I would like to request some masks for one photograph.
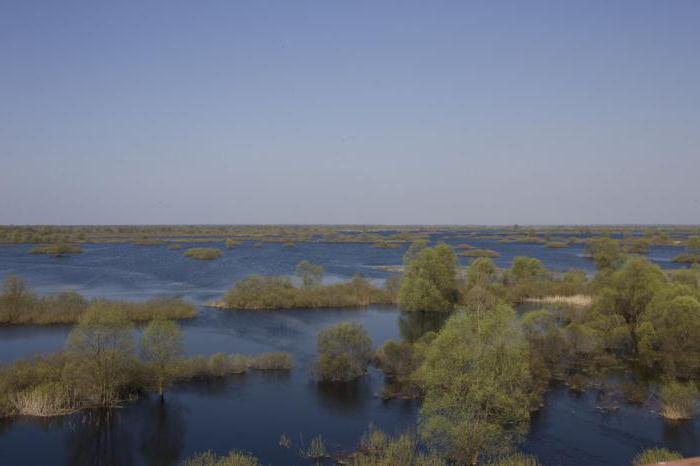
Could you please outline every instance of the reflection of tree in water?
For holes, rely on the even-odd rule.
[[[688,455],[692,455],[692,452],[696,451],[698,444],[695,427],[695,423],[693,420],[681,421],[663,421],[662,437],[661,441],[669,449]]]
[[[371,386],[368,380],[369,376],[365,376],[358,379],[347,382],[320,382],[316,383],[318,399],[322,405],[335,411],[347,413],[357,413],[361,406],[372,399],[372,395]]]
[[[143,464],[164,466],[177,464],[183,451],[186,428],[183,408],[177,401],[167,400],[162,403],[158,400],[144,400],[119,409],[107,410],[92,410],[79,413],[69,419],[66,439],[67,465],[98,465],[102,466]],[[136,447],[140,447],[141,457],[138,457]]]
[[[130,465],[135,464],[132,445],[133,439],[127,422],[122,422],[122,413],[117,410],[89,410],[72,417],[66,438],[67,464],[72,465],[98,465],[102,466],[121,465]]]
[[[399,321],[398,321],[401,338],[405,341],[410,342],[414,342],[426,333],[431,331],[436,332],[440,330],[445,322],[450,317],[451,313],[412,311],[414,312],[402,312],[399,316]]]
[[[144,407],[145,417],[142,437],[141,451],[143,458],[148,465],[167,466],[177,464],[182,453],[184,442],[186,427],[184,416],[184,409],[178,402],[170,400],[163,401],[155,400]]]

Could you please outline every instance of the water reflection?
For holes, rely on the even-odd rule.
[[[149,406],[145,411],[145,417],[146,421],[142,437],[141,454],[147,464],[157,466],[169,466],[177,463],[181,457],[185,438],[186,426],[184,415],[184,408],[177,402],[168,402],[164,403],[157,401]]]
[[[147,399],[125,408],[109,410],[90,410],[70,416],[64,440],[66,457],[65,465],[132,465],[143,464],[165,466],[177,464],[182,457],[186,434],[186,410],[177,400],[167,400],[163,402],[157,399]]]
[[[123,420],[124,413],[119,410],[91,410],[79,414],[73,417],[71,426],[68,430],[65,439],[66,453],[67,457],[66,464],[73,465],[136,465],[133,446],[134,440],[132,432],[128,427],[128,423]]]

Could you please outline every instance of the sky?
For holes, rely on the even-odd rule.
[[[700,0],[475,1],[295,0],[148,1],[0,0],[0,224],[248,224],[252,223],[335,224],[613,224],[700,223]]]

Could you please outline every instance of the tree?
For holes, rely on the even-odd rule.
[[[588,247],[588,251],[598,270],[613,270],[619,267],[623,262],[625,256],[618,241],[608,237],[595,237],[590,243]]]
[[[665,283],[665,278],[661,269],[656,265],[641,257],[630,257],[621,268],[611,275],[607,288],[601,292],[598,301],[598,308],[603,311],[616,313],[622,316],[628,324],[636,324],[638,317],[644,310],[656,293]]]
[[[8,275],[5,279],[3,285],[3,291],[0,297],[0,321],[4,321],[10,323],[16,322],[19,318],[22,312],[32,300],[33,296],[27,287],[25,281],[14,275]]]
[[[155,319],[150,322],[144,331],[140,341],[142,359],[147,362],[154,378],[159,395],[163,400],[165,387],[172,382],[175,375],[175,369],[184,352],[183,335],[178,325],[171,320]]]
[[[425,394],[419,420],[419,432],[427,444],[441,451],[450,459],[460,463],[476,464],[482,455],[500,454],[522,439],[528,428],[532,381],[529,369],[528,346],[515,322],[515,313],[509,306],[501,305],[486,314],[460,313],[450,318],[428,349],[424,362],[416,374]]]
[[[317,379],[325,381],[348,381],[363,375],[373,354],[372,349],[372,342],[362,326],[354,323],[343,322],[322,330],[317,337],[317,348],[319,356],[315,369]]]
[[[295,269],[295,273],[302,281],[303,288],[308,288],[319,285],[322,280],[324,269],[321,265],[314,264],[306,260],[302,260],[297,265]]]
[[[638,343],[638,351],[641,359],[650,367],[657,367],[661,369],[667,374],[678,377],[691,378],[700,374],[700,302],[694,297],[689,295],[691,290],[681,285],[672,285],[663,289],[652,299],[645,312],[641,315],[637,329]]]
[[[467,270],[467,288],[470,289],[475,286],[485,287],[489,285],[496,273],[496,267],[493,261],[489,258],[481,257],[483,258],[476,258],[469,266]]]
[[[135,366],[133,332],[133,328],[126,318],[123,312],[106,302],[99,302],[90,307],[80,319],[79,322],[69,335],[67,348],[71,361],[68,371],[75,381],[79,391],[88,399],[92,399],[97,406],[110,407],[117,402],[123,388],[130,379],[129,372]]]
[[[456,277],[457,261],[455,254],[445,243],[439,243],[436,247],[423,249],[407,264],[405,273],[403,277],[398,297],[399,305],[404,309],[414,311],[451,311],[458,298]]]
[[[422,251],[428,247],[429,242],[426,240],[417,240],[412,243],[404,255],[403,258],[404,265],[407,265],[419,255]]]
[[[541,261],[537,259],[523,256],[519,256],[514,258],[513,264],[510,271],[511,275],[516,282],[523,282],[529,280],[535,280],[548,277],[548,273]]]

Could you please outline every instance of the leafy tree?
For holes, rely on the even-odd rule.
[[[10,323],[18,320],[23,309],[33,300],[33,296],[27,287],[25,281],[14,275],[8,275],[5,279],[3,285],[3,291],[0,297],[0,322],[3,321]]]
[[[609,237],[595,237],[590,243],[588,247],[588,251],[598,270],[613,270],[619,267],[623,263],[625,255],[620,246],[619,242]]]
[[[463,313],[451,317],[428,349],[424,362],[416,374],[426,392],[419,420],[419,432],[427,444],[443,452],[450,459],[461,463],[476,464],[481,456],[503,453],[522,438],[528,429],[532,382],[529,367],[528,345],[514,321],[515,313],[509,306],[501,305],[486,314]]]
[[[475,286],[485,287],[489,285],[493,279],[496,273],[496,267],[493,261],[489,258],[481,257],[483,258],[476,258],[469,266],[467,270],[467,288],[470,289]]]
[[[163,400],[165,387],[175,378],[176,367],[184,352],[183,337],[182,332],[177,324],[171,320],[155,319],[150,322],[142,335],[140,344],[142,357],[152,371],[159,395]]]
[[[106,303],[97,303],[87,310],[69,335],[67,348],[72,364],[68,369],[75,379],[80,391],[93,400],[97,405],[107,407],[112,406],[118,401],[122,390],[131,378],[130,371],[135,367],[133,329],[123,312]]]
[[[646,310],[640,317],[637,329],[639,357],[650,367],[659,367],[666,373],[670,375],[685,378],[690,378],[700,374],[700,303],[696,297],[684,294],[691,290],[683,286],[676,285],[666,287],[653,298]]]
[[[541,261],[537,259],[523,256],[519,256],[514,259],[510,272],[513,279],[517,282],[522,282],[528,280],[533,280],[547,277],[548,273]]]
[[[296,275],[301,278],[303,287],[308,288],[319,285],[322,280],[324,269],[321,265],[314,264],[306,260],[302,260],[297,265],[295,269]]]
[[[636,324],[637,320],[656,293],[665,284],[665,278],[661,269],[656,265],[641,257],[630,257],[621,268],[611,275],[607,288],[600,293],[598,307],[604,311],[617,313],[623,317],[628,324]]]
[[[372,341],[361,325],[347,322],[343,322],[322,330],[317,337],[317,348],[319,356],[315,369],[317,379],[325,381],[348,381],[364,375],[372,355]]]
[[[403,257],[404,265],[408,265],[412,261],[424,250],[428,247],[429,241],[422,239],[424,240],[419,240],[415,241],[411,244],[406,252]]]
[[[402,281],[398,299],[400,306],[404,309],[412,311],[448,311],[452,309],[458,298],[456,277],[457,261],[454,252],[444,243],[439,243],[436,247],[423,249],[408,263]]]

